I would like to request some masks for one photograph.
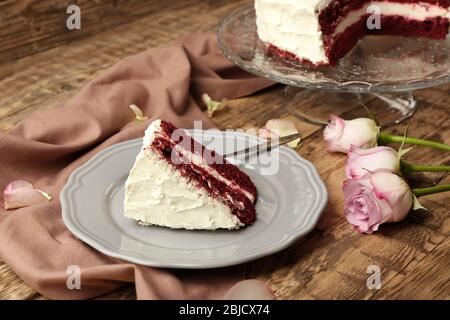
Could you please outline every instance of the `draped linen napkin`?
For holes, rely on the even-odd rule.
[[[143,136],[145,129],[152,120],[160,118],[173,122],[176,126],[187,128],[192,126],[194,120],[202,120],[205,128],[214,126],[201,111],[197,102],[200,94],[207,93],[216,99],[241,97],[271,85],[270,81],[250,75],[236,67],[219,52],[214,35],[195,33],[185,37],[165,48],[149,50],[123,59],[86,85],[65,104],[57,108],[36,113],[20,123],[9,133],[0,133],[0,186],[2,190],[11,181],[19,179],[30,181],[38,188],[52,194],[53,201],[15,210],[7,211],[0,209],[0,258],[33,288],[48,298],[57,299],[82,299],[100,296],[119,288],[125,284],[135,282],[137,299],[221,299],[235,283],[244,277],[244,266],[207,270],[171,270],[146,267],[130,263],[104,255],[77,239],[62,223],[59,194],[71,172],[103,149],[119,142]],[[67,267],[74,264],[81,268],[81,290],[67,288]],[[137,104],[149,119],[139,123],[133,121],[134,115],[129,108],[129,104]],[[234,292],[233,297],[240,296]]]

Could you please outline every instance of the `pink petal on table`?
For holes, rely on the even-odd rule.
[[[26,181],[21,180],[17,180],[8,184],[5,188],[3,192],[3,207],[7,210],[25,207],[51,200],[51,195],[47,193],[40,190],[34,188],[32,184]]]
[[[201,97],[202,100],[207,109],[207,114],[209,118],[213,118],[214,113],[224,108],[226,105],[227,100],[225,98],[221,101],[216,101],[211,98],[207,93],[203,93]]]
[[[254,279],[244,280],[239,282],[232,287],[224,297],[225,300],[274,300],[277,298],[267,285],[263,281]]]
[[[22,180],[17,180],[10,182],[5,188],[4,193],[12,192],[13,191],[20,188],[33,188],[33,185],[29,182]]]
[[[146,115],[145,117],[143,113],[143,112],[137,105],[133,104],[129,106],[131,110],[135,115],[135,120],[139,121],[143,121],[147,119]]]
[[[278,138],[278,134],[265,127],[262,128],[258,130],[260,131],[258,132],[259,136],[265,139],[271,139]]]
[[[291,121],[282,119],[270,119],[266,124],[262,130],[266,135],[268,133],[263,130],[269,130],[271,134],[270,137],[274,138],[275,137],[282,137],[299,133],[295,126]],[[290,148],[296,148],[299,144],[301,139],[299,138],[287,144]]]

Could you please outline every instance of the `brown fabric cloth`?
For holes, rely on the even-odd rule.
[[[192,126],[193,120],[204,120],[204,127],[211,127],[212,123],[204,116],[194,98],[206,92],[216,99],[241,97],[271,85],[270,81],[250,75],[232,65],[219,51],[213,34],[191,34],[165,48],[153,49],[123,59],[88,84],[77,94],[61,107],[37,113],[22,122],[8,134],[0,133],[0,185],[1,191],[10,181],[21,179],[32,182],[36,187],[53,195],[54,201],[10,211],[0,210],[0,258],[28,284],[48,298],[59,299],[76,299],[96,297],[112,291],[128,283],[135,283],[138,299],[221,299],[229,288],[244,276],[244,266],[204,271],[158,269],[140,266],[103,255],[79,240],[68,231],[62,221],[59,194],[71,172],[101,150],[118,142],[143,136],[144,130],[153,119],[160,118],[171,121],[177,126],[187,128]],[[68,290],[66,284],[67,277],[66,270],[69,265],[78,265],[81,269],[81,290]],[[129,108],[130,103],[138,105],[150,119],[140,123],[133,122],[134,115]]]

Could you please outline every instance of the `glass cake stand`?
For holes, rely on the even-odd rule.
[[[323,126],[331,113],[352,116],[367,116],[367,109],[379,119],[383,126],[395,124],[411,117],[417,108],[417,102],[412,92],[419,89],[427,88],[450,82],[450,38],[441,41],[422,38],[375,36],[366,37],[345,57],[334,67],[313,67],[276,57],[267,53],[265,44],[260,41],[256,31],[255,13],[253,5],[239,9],[222,20],[217,33],[219,46],[227,58],[246,71],[286,85],[283,94],[285,106],[289,113],[304,121]]]

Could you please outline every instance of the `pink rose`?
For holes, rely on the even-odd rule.
[[[364,178],[356,180],[349,179],[344,182],[343,189],[345,197],[345,216],[349,223],[353,225],[358,232],[370,234],[378,229],[380,224],[392,222],[398,222],[404,219],[412,208],[413,202],[413,195],[407,183],[400,177],[394,173],[384,172],[377,172],[372,174],[368,173]]]
[[[331,115],[331,120],[324,131],[324,139],[328,144],[328,152],[340,152],[347,153],[349,150],[351,145],[361,148],[369,148],[377,146],[377,141],[380,129],[373,120],[366,118],[359,118],[347,121],[334,115]]]
[[[352,145],[347,155],[346,172],[347,179],[360,179],[368,173],[366,172],[373,172],[379,169],[385,169],[382,171],[389,171],[395,173],[400,173],[400,160],[397,151],[392,148],[383,146],[367,149],[362,149]]]

